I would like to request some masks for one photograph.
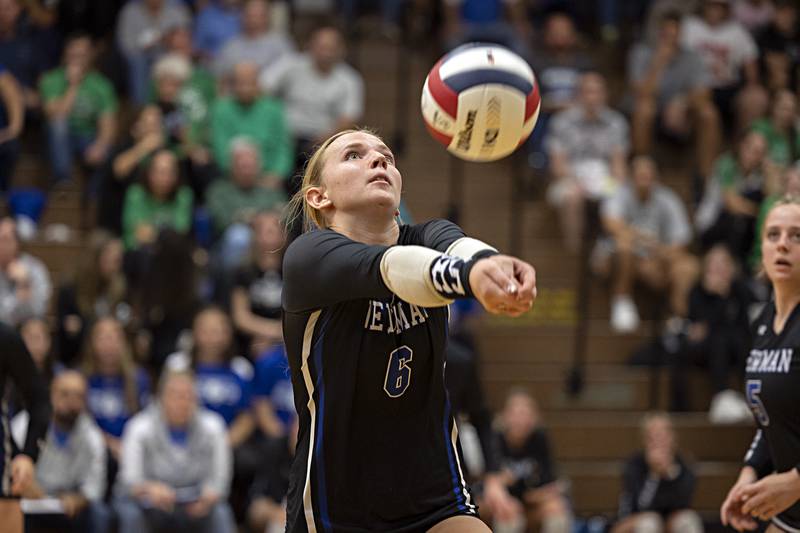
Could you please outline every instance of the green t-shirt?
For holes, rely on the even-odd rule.
[[[247,222],[251,216],[260,211],[278,208],[287,200],[284,193],[258,186],[248,190],[242,190],[228,179],[220,179],[213,182],[207,190],[207,206],[211,215],[216,233],[222,233],[227,227],[236,222]]]
[[[751,127],[751,131],[755,131],[762,134],[766,139],[768,147],[768,157],[777,164],[785,166],[791,164],[800,154],[800,135],[796,132],[793,134],[787,135],[778,131],[768,119],[762,118],[754,122]]]
[[[74,103],[68,117],[69,125],[72,131],[78,135],[92,137],[96,135],[98,119],[104,114],[115,112],[117,108],[117,101],[113,86],[107,78],[100,73],[92,71],[88,73],[80,83]],[[60,67],[43,74],[39,84],[39,90],[45,103],[49,103],[65,94],[69,87],[64,66]]]
[[[216,162],[224,170],[230,169],[230,142],[238,136],[245,136],[254,141],[260,148],[262,166],[265,171],[286,178],[294,167],[294,153],[292,140],[287,127],[283,103],[276,99],[263,97],[248,105],[243,105],[231,98],[220,98],[214,103],[211,120],[212,146]]]
[[[191,227],[192,219],[193,194],[191,188],[181,185],[171,201],[161,202],[152,197],[141,184],[137,183],[130,186],[126,193],[123,211],[123,239],[127,249],[136,249],[138,245],[136,234],[137,227],[141,224],[149,224],[157,228],[169,228],[182,233],[187,233]]]
[[[717,179],[721,187],[725,191],[733,190],[737,193],[745,196],[749,196],[763,189],[764,183],[764,177],[760,171],[752,172],[748,174],[744,174],[737,160],[731,151],[720,156],[715,163],[713,173],[714,178]]]

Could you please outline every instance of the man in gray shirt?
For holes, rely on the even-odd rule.
[[[115,507],[120,519],[120,533],[144,533],[168,530],[174,532],[235,533],[235,525],[231,511],[226,501],[232,474],[232,453],[228,444],[225,423],[220,416],[198,406],[194,377],[190,373],[166,371],[161,380],[159,400],[129,421],[122,436],[122,448],[119,473],[115,489],[117,496]]]
[[[636,330],[639,324],[638,312],[631,296],[634,283],[638,278],[655,290],[668,290],[671,312],[679,316],[686,315],[688,294],[699,272],[698,260],[687,250],[692,238],[688,216],[681,201],[673,191],[658,182],[658,169],[650,156],[637,156],[631,164],[632,183],[626,183],[601,205],[601,221],[609,237],[599,241],[592,259],[595,270],[600,274],[609,274],[613,263],[611,326],[617,332],[628,333]]]
[[[720,143],[720,119],[711,97],[710,80],[705,66],[699,56],[683,48],[679,42],[681,15],[679,11],[667,11],[662,15],[655,44],[640,42],[632,48],[628,61],[629,84],[633,94],[632,134],[634,151],[638,153],[650,153],[655,123],[669,137],[682,140],[694,133],[697,164],[703,176],[709,175]]]
[[[21,496],[31,499],[58,498],[63,509],[63,516],[51,515],[42,516],[34,515],[27,520],[31,526],[54,528],[63,531],[106,533],[110,525],[110,512],[103,502],[106,486],[106,449],[102,434],[92,418],[85,411],[87,387],[86,379],[76,371],[68,370],[56,375],[51,386],[52,422],[36,467],[35,483]],[[16,441],[25,435],[28,422],[27,412],[22,412],[12,422],[12,432]]]
[[[257,65],[260,71],[275,65],[280,60],[295,49],[293,42],[283,34],[270,30],[269,5],[266,0],[248,0],[244,5],[241,18],[242,28],[242,33],[231,39],[221,49],[214,62],[212,70],[218,78],[227,79],[232,73],[233,69],[237,64],[250,63]]]
[[[314,147],[338,131],[352,127],[362,118],[364,107],[364,82],[360,74],[344,61],[345,47],[343,38],[338,29],[330,26],[321,26],[312,33],[307,52],[298,56],[288,56],[273,68],[263,71],[260,80],[262,89],[285,102],[288,125],[295,140],[296,152],[295,175],[303,168]],[[291,191],[300,187],[297,182]]]

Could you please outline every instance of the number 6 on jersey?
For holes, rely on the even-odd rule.
[[[401,346],[390,353],[384,386],[384,389],[389,397],[396,398],[402,395],[407,389],[410,384],[411,373],[411,369],[408,363],[413,359],[413,351],[407,346]]]

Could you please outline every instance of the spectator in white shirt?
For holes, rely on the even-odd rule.
[[[551,176],[553,180],[547,194],[549,202],[559,210],[566,248],[575,254],[578,250],[583,234],[585,200],[600,200],[610,195],[625,178],[626,170],[626,158],[629,147],[628,125],[623,115],[607,106],[606,80],[599,73],[590,72],[582,75],[576,104],[556,114],[549,125],[545,145],[548,155]]]
[[[684,20],[681,32],[681,42],[685,48],[701,57],[710,74],[714,100],[721,114],[724,124],[729,128],[735,126],[741,131],[747,127],[754,119],[763,115],[768,107],[768,96],[766,90],[760,84],[758,64],[758,50],[754,39],[742,25],[731,17],[730,0],[704,0],[699,16],[690,16]]]

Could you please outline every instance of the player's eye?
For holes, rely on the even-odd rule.
[[[393,155],[389,153],[384,153],[384,155],[388,163],[392,164],[396,163],[395,162]]]
[[[345,160],[351,160],[356,159],[360,157],[360,155],[358,152],[354,151],[350,150],[352,151],[348,151],[345,155]]]
[[[774,229],[768,229],[766,234],[766,238],[770,241],[776,241],[778,240],[780,235],[780,231],[776,229],[772,228]]]
[[[792,230],[790,233],[789,237],[793,243],[800,243],[800,230]]]

